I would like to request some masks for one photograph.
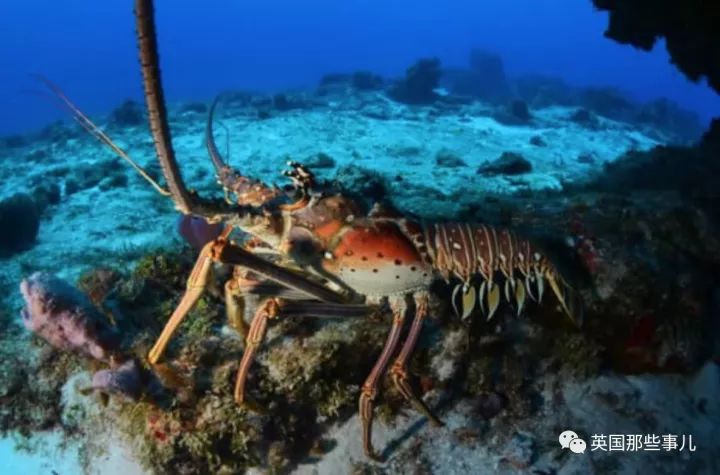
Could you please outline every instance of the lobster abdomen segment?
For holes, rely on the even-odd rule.
[[[465,318],[470,314],[474,306],[478,305],[490,319],[496,310],[503,294],[507,300],[516,304],[519,314],[522,310],[527,296],[539,301],[542,297],[546,282],[558,299],[565,313],[574,321],[578,321],[573,303],[577,301],[574,291],[562,278],[548,258],[526,239],[519,238],[510,230],[478,224],[458,223],[438,223],[425,226],[425,240],[427,244],[427,251],[435,269],[448,281],[454,278],[460,280],[453,293],[453,303],[458,314]],[[458,310],[457,300],[461,303],[462,311]]]

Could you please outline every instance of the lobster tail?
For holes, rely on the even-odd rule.
[[[434,267],[447,281],[460,280],[452,292],[452,304],[456,312],[463,320],[469,317],[475,307],[479,307],[489,322],[497,310],[503,297],[517,308],[517,315],[521,314],[528,298],[540,302],[548,286],[557,298],[564,312],[576,324],[581,323],[581,306],[579,296],[562,278],[550,261],[527,240],[519,238],[509,230],[482,225],[458,223],[443,223],[426,226],[425,231],[428,253]]]
[[[584,312],[582,297],[579,292],[572,288],[554,269],[551,273],[546,274],[546,278],[553,292],[560,304],[563,311],[576,326],[581,326],[583,322]]]

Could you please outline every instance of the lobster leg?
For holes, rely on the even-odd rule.
[[[279,308],[279,299],[273,298],[269,298],[260,305],[253,318],[247,336],[245,350],[237,373],[234,397],[237,404],[242,406],[245,405],[245,385],[249,369],[253,361],[258,348],[264,338],[267,328],[267,320],[276,318],[280,315]]]
[[[359,413],[363,427],[363,444],[364,450],[367,456],[378,461],[379,457],[375,454],[372,443],[373,402],[377,394],[377,389],[378,383],[385,371],[388,363],[396,348],[398,343],[407,308],[407,305],[402,297],[395,297],[390,300],[390,305],[393,311],[393,323],[381,354],[371,372],[362,386],[359,402]]]
[[[241,284],[234,278],[227,281],[224,288],[225,304],[228,324],[242,335],[243,339],[248,337],[248,326],[244,318],[245,304]]]
[[[397,389],[414,408],[430,420],[435,426],[442,426],[443,424],[431,411],[418,395],[415,392],[409,383],[408,379],[407,363],[416,344],[421,331],[424,319],[427,314],[428,296],[426,292],[416,293],[414,297],[416,305],[416,312],[407,337],[399,354],[392,366],[390,372],[394,383]]]
[[[220,242],[226,242],[226,239],[232,228],[228,227],[218,239],[205,245],[200,254],[187,281],[186,291],[177,307],[174,311],[155,344],[150,351],[148,355],[148,359],[151,364],[156,364],[160,359],[174,333],[184,318],[190,311],[206,289],[211,272],[213,263],[213,248]]]
[[[178,306],[173,313],[157,341],[149,353],[148,358],[151,364],[155,364],[161,357],[172,336],[184,318],[203,293],[207,285],[213,262],[218,262],[242,266],[275,282],[313,298],[326,302],[341,303],[345,300],[341,295],[319,284],[307,279],[302,276],[256,256],[239,246],[230,243],[227,239],[233,228],[227,227],[221,236],[206,245],[201,252],[188,280],[187,289]],[[230,320],[236,320],[238,316],[232,315]],[[231,285],[232,292],[238,292],[239,288],[234,290]],[[238,330],[242,333],[242,325]]]
[[[257,351],[265,336],[267,328],[268,320],[284,317],[295,316],[328,317],[332,318],[343,317],[363,317],[369,313],[370,308],[364,305],[351,305],[327,303],[314,301],[295,301],[272,297],[263,301],[259,306],[254,315],[247,335],[245,350],[239,366],[234,393],[235,401],[240,405],[247,405],[245,393],[245,386],[250,367]]]
[[[253,254],[239,246],[224,242],[215,248],[214,254],[219,262],[243,267],[286,287],[300,292],[311,298],[326,302],[339,303],[346,303],[346,297],[320,284],[310,280],[297,273],[272,263]]]

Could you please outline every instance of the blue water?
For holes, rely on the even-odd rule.
[[[593,10],[590,0],[558,0],[540,3],[532,0],[447,0],[442,2],[425,0],[305,1],[278,0],[193,2],[186,0],[160,2],[157,17],[166,90],[169,100],[206,100],[225,88],[268,90],[314,85],[322,73],[366,69],[388,76],[398,75],[419,56],[438,56],[446,66],[465,66],[470,48],[478,47],[501,54],[508,74],[539,73],[560,76],[573,85],[607,85],[620,87],[642,101],[665,96],[698,113],[704,122],[720,110],[720,98],[704,84],[692,84],[670,64],[663,44],[659,43],[651,55],[603,38],[608,15]],[[41,73],[59,84],[89,113],[107,112],[125,98],[141,99],[132,10],[129,2],[73,0],[59,2],[28,0],[4,3],[0,17],[0,135],[29,131],[65,115],[49,103],[27,92],[38,87],[28,74]]]

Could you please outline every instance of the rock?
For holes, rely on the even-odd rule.
[[[502,104],[513,98],[510,84],[505,74],[502,60],[498,55],[480,50],[474,50],[470,52],[469,63],[470,69],[451,69],[443,72],[442,85],[454,94],[472,97],[495,104]]]
[[[506,397],[496,392],[490,392],[488,393],[484,393],[478,396],[477,401],[477,411],[484,419],[491,419],[500,413],[507,403]]]
[[[720,147],[709,142],[701,142],[700,146],[690,147],[668,146],[659,146],[646,151],[630,150],[614,161],[604,164],[603,172],[589,184],[592,188],[617,191],[628,190],[675,190],[689,194],[706,194],[710,196],[717,196],[717,185],[707,178],[717,176],[720,171],[720,164],[716,158]]]
[[[126,100],[117,108],[111,112],[109,120],[110,124],[117,127],[129,127],[141,125],[144,123],[144,108],[138,103],[132,100]]]
[[[518,94],[524,100],[533,107],[538,108],[554,105],[577,105],[578,101],[577,96],[577,91],[573,88],[569,86],[561,79],[552,77],[538,76],[531,75],[521,77],[516,79],[514,84]]]
[[[316,90],[316,95],[320,96],[335,95],[345,95],[351,87],[352,77],[350,74],[340,73],[330,73],[322,76]]]
[[[716,23],[718,11],[716,2],[680,2],[672,0],[659,0],[651,2],[633,1],[593,0],[595,7],[609,12],[608,27],[604,35],[622,44],[629,44],[646,51],[651,51],[658,40],[664,38],[672,63],[690,79],[697,82],[705,76],[711,88],[720,93],[720,63],[717,58],[720,57],[720,37],[717,33]]]
[[[76,180],[72,178],[68,178],[65,182],[65,194],[69,196],[81,190],[80,186],[77,180]]]
[[[435,161],[436,165],[447,168],[455,168],[464,167],[468,165],[460,158],[448,150],[442,149],[436,154]]]
[[[529,143],[532,145],[539,147],[543,147],[547,146],[547,144],[542,137],[538,135],[535,135],[530,138]]]
[[[594,129],[599,126],[599,122],[597,118],[593,113],[588,110],[584,108],[580,108],[575,111],[568,119],[582,126],[587,128]]]
[[[79,129],[76,127],[71,128],[62,121],[55,121],[42,129],[39,133],[39,138],[52,142],[64,142],[72,138],[77,138],[79,135]]]
[[[103,191],[106,191],[111,189],[118,188],[126,187],[128,183],[127,175],[123,172],[114,172],[114,173],[100,181],[98,184],[98,188]]]
[[[344,86],[351,82],[351,75],[343,73],[329,73],[322,76],[319,85],[320,88],[324,88],[332,86]]]
[[[712,119],[710,126],[706,132],[702,135],[701,142],[702,146],[707,148],[711,148],[720,149],[720,117],[715,117],[717,118]]]
[[[532,118],[526,102],[520,99],[514,100],[504,107],[498,110],[493,114],[493,118],[499,122],[508,125],[520,125],[527,124]]]
[[[103,361],[108,361],[112,353],[117,350],[120,343],[120,334],[108,324],[107,320],[91,303],[86,295],[64,281],[50,274],[37,272],[21,282],[20,289],[26,305],[21,314],[25,327],[42,338],[58,350],[76,352]]]
[[[522,100],[518,99],[511,102],[509,109],[512,116],[522,121],[529,121],[532,117],[530,113],[526,102]]]
[[[287,111],[306,108],[311,105],[307,98],[300,94],[277,93],[272,98],[272,106],[275,110],[282,111]]]
[[[602,116],[616,120],[626,121],[630,120],[634,113],[635,109],[635,104],[620,91],[613,88],[587,88],[580,92],[580,104],[586,108]]]
[[[354,165],[346,165],[338,168],[334,181],[334,183],[350,196],[355,197],[366,202],[368,206],[375,202],[380,201],[387,196],[389,187],[385,178],[375,171]]]
[[[590,164],[595,164],[597,160],[597,158],[595,154],[591,152],[583,152],[578,155],[577,160],[579,163]]]
[[[487,162],[478,168],[477,173],[488,176],[501,175],[517,175],[527,173],[532,170],[532,164],[521,155],[519,153],[511,152],[503,152],[499,158],[491,162]]]
[[[514,469],[521,470],[526,468],[532,465],[535,455],[535,440],[529,434],[516,433],[508,443],[505,448],[503,454],[503,461],[510,464]]]
[[[38,205],[28,194],[18,193],[0,202],[0,247],[0,258],[6,258],[28,249],[34,245],[39,229],[39,218]]]
[[[310,169],[327,168],[334,168],[336,165],[336,161],[330,156],[322,152],[316,153],[316,155],[309,157],[302,162],[302,164]]]
[[[360,91],[364,91],[377,90],[382,88],[384,81],[382,77],[367,71],[358,71],[353,73],[351,83],[353,88]]]
[[[659,99],[642,105],[637,111],[633,120],[641,124],[647,124],[676,136],[676,142],[687,143],[693,143],[701,137],[703,129],[697,114],[693,112],[683,109],[673,102],[667,99]]]
[[[127,176],[121,162],[110,160],[89,165],[76,166],[73,170],[73,175],[66,180],[65,185],[65,191],[67,195],[97,186],[102,190],[106,190],[119,187],[123,187],[127,185]]]
[[[292,110],[293,106],[285,94],[280,93],[273,96],[273,107],[278,110],[283,111]]]
[[[43,162],[50,156],[45,149],[39,149],[31,152],[27,154],[25,158],[28,162],[32,162],[39,163]]]
[[[362,108],[360,112],[364,116],[372,119],[379,120],[388,120],[391,118],[392,114],[388,107],[382,104],[371,104]]]
[[[26,146],[30,143],[28,138],[22,135],[13,135],[0,138],[0,144],[6,148],[10,149],[14,149],[21,148]]]
[[[469,71],[455,70],[443,75],[449,90],[455,94],[468,95],[493,103],[503,103],[512,97],[510,85],[505,73],[501,57],[492,53],[475,49],[470,52],[469,61]]]
[[[397,83],[389,92],[389,96],[396,101],[408,104],[428,104],[434,102],[437,98],[437,94],[433,91],[438,87],[441,74],[440,60],[436,58],[428,58],[420,60],[411,67],[407,69],[405,78]]]
[[[55,205],[59,203],[61,198],[61,193],[60,186],[54,182],[52,183],[48,183],[35,187],[33,191],[34,200],[39,214],[41,214],[51,205]]]

